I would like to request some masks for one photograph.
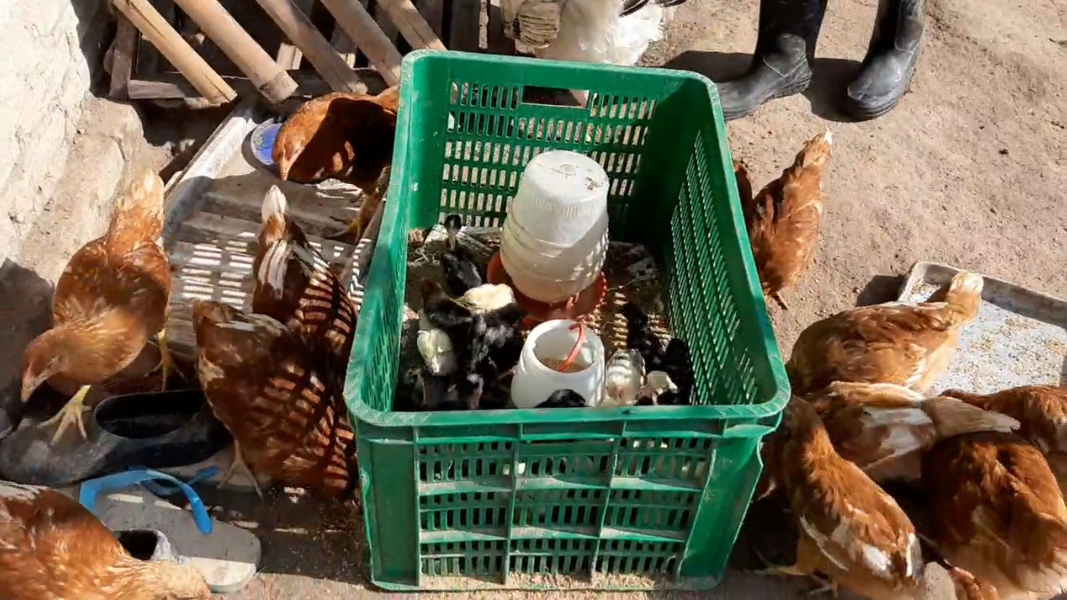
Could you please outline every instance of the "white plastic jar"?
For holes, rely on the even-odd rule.
[[[604,262],[608,244],[607,198],[610,184],[606,173],[596,161],[582,154],[570,151],[554,150],[537,155],[525,168],[515,197],[510,204],[501,239],[501,262],[516,288],[530,299],[551,304],[561,302],[585,289],[597,279]]]
[[[587,406],[599,406],[603,392],[605,367],[604,348],[601,339],[586,325],[582,343],[577,350],[574,363],[584,368],[571,372],[560,372],[546,365],[546,361],[562,362],[572,353],[581,335],[576,322],[571,320],[551,320],[540,324],[531,331],[526,340],[512,382],[511,391],[512,401],[517,408],[534,408],[543,402],[554,392],[561,389],[571,389],[583,397]]]

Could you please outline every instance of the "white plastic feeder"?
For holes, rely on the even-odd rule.
[[[577,322],[570,320],[551,320],[540,324],[531,331],[527,338],[512,381],[511,394],[514,405],[519,409],[534,408],[543,402],[554,392],[560,389],[571,389],[583,397],[587,406],[598,406],[603,392],[605,367],[604,349],[601,339],[588,326],[584,325],[584,338],[578,346],[573,362],[585,366],[581,370],[567,373],[558,371],[546,365],[544,361],[565,361],[572,353],[581,336]]]

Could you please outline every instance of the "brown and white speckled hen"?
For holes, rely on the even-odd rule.
[[[172,562],[140,560],[130,555],[111,532],[87,509],[73,499],[49,488],[0,482],[0,598],[7,600],[207,600],[211,595],[203,576],[195,568]]]
[[[197,302],[192,309],[198,352],[198,375],[212,410],[233,435],[236,450],[233,465],[264,475],[284,484],[312,488],[326,496],[344,498],[353,492],[357,483],[354,437],[340,390],[322,371],[322,367],[304,339],[269,316],[246,313],[217,302]]]
[[[330,177],[358,186],[365,195],[358,215],[347,228],[331,237],[360,237],[383,199],[387,185],[396,132],[396,122],[399,109],[399,86],[392,86],[376,96],[341,92],[331,93],[308,101],[289,117],[279,130],[272,154],[281,179],[304,183],[317,183]]]
[[[786,407],[781,427],[769,439],[763,451],[774,480],[785,489],[793,515],[797,520],[799,536],[795,565],[774,567],[772,571],[811,577],[818,571],[830,577],[830,588],[840,586],[874,600],[904,600],[913,598],[919,584],[924,564],[915,528],[899,505],[855,465],[838,455],[818,414],[808,402],[793,396]]]
[[[59,380],[59,387],[79,386],[79,390],[55,418],[60,420],[53,443],[70,423],[76,423],[83,436],[85,431],[81,415],[90,386],[111,378],[136,359],[151,337],[157,336],[161,349],[164,387],[174,364],[165,345],[165,327],[171,283],[170,265],[161,244],[164,215],[164,183],[154,171],[145,170],[118,200],[105,235],[88,243],[72,256],[57,283],[53,303],[54,326],[31,342],[25,353],[22,371],[22,398],[24,402],[45,380]]]
[[[807,397],[822,419],[837,452],[844,458],[854,463],[876,482],[891,480],[919,481],[921,474],[921,451],[943,439],[966,433],[985,431],[1013,431],[1019,427],[1019,422],[1010,416],[985,410],[954,398],[940,397],[925,398],[911,389],[891,384],[877,384],[836,382],[826,388]]]
[[[794,284],[810,265],[819,236],[824,195],[822,185],[822,178],[832,156],[832,134],[827,131],[808,140],[795,158],[794,162],[782,172],[781,176],[768,184],[753,197],[744,164],[735,163],[735,174],[739,182],[743,210],[754,259],[764,293],[775,301],[784,309],[789,309],[780,294]]]
[[[977,407],[1007,415],[1020,421],[1019,434],[1041,450],[1060,484],[1061,490],[1067,490],[1067,386],[1047,385],[1028,385],[1003,390],[987,395],[972,394],[959,390],[946,390],[943,395],[960,399]]]
[[[980,275],[962,271],[924,302],[894,302],[850,309],[816,322],[802,331],[793,347],[791,356],[786,366],[794,393],[802,396],[826,386],[835,381],[889,383],[906,386],[921,392],[927,391],[945,370],[955,350],[960,330],[977,316],[984,282]]]
[[[272,186],[264,198],[262,209],[263,226],[259,235],[257,252],[253,265],[255,283],[251,311],[271,317],[285,324],[290,331],[302,337],[321,359],[323,368],[334,380],[338,390],[342,386],[356,327],[356,309],[343,284],[320,253],[312,247],[304,233],[289,215],[286,198],[276,186]]]
[[[1050,599],[1067,590],[1067,507],[1054,475],[1039,451],[1014,433],[985,432],[962,435],[940,441],[923,455],[922,482],[930,507],[934,529],[933,544],[949,563],[992,585],[1003,599]]]

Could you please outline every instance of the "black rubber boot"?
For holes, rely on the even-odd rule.
[[[860,120],[874,119],[887,113],[895,107],[906,92],[912,77],[918,57],[924,22],[923,0],[880,0],[878,18],[867,53],[860,71],[855,80],[848,86],[844,109],[853,117]]]
[[[826,7],[826,0],[761,0],[760,7],[758,41],[751,65],[747,73],[738,79],[717,84],[725,119],[730,120],[749,115],[766,101],[802,92],[807,88],[811,80],[811,63]]]

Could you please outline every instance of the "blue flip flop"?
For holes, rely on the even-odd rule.
[[[210,535],[213,527],[211,519],[202,500],[194,489],[184,482],[168,474],[148,469],[138,469],[106,476],[86,481],[81,484],[79,496],[79,502],[91,512],[95,510],[97,497],[102,493],[149,482],[153,480],[160,480],[172,483],[185,494],[189,502],[191,513],[199,531],[205,535]]]

